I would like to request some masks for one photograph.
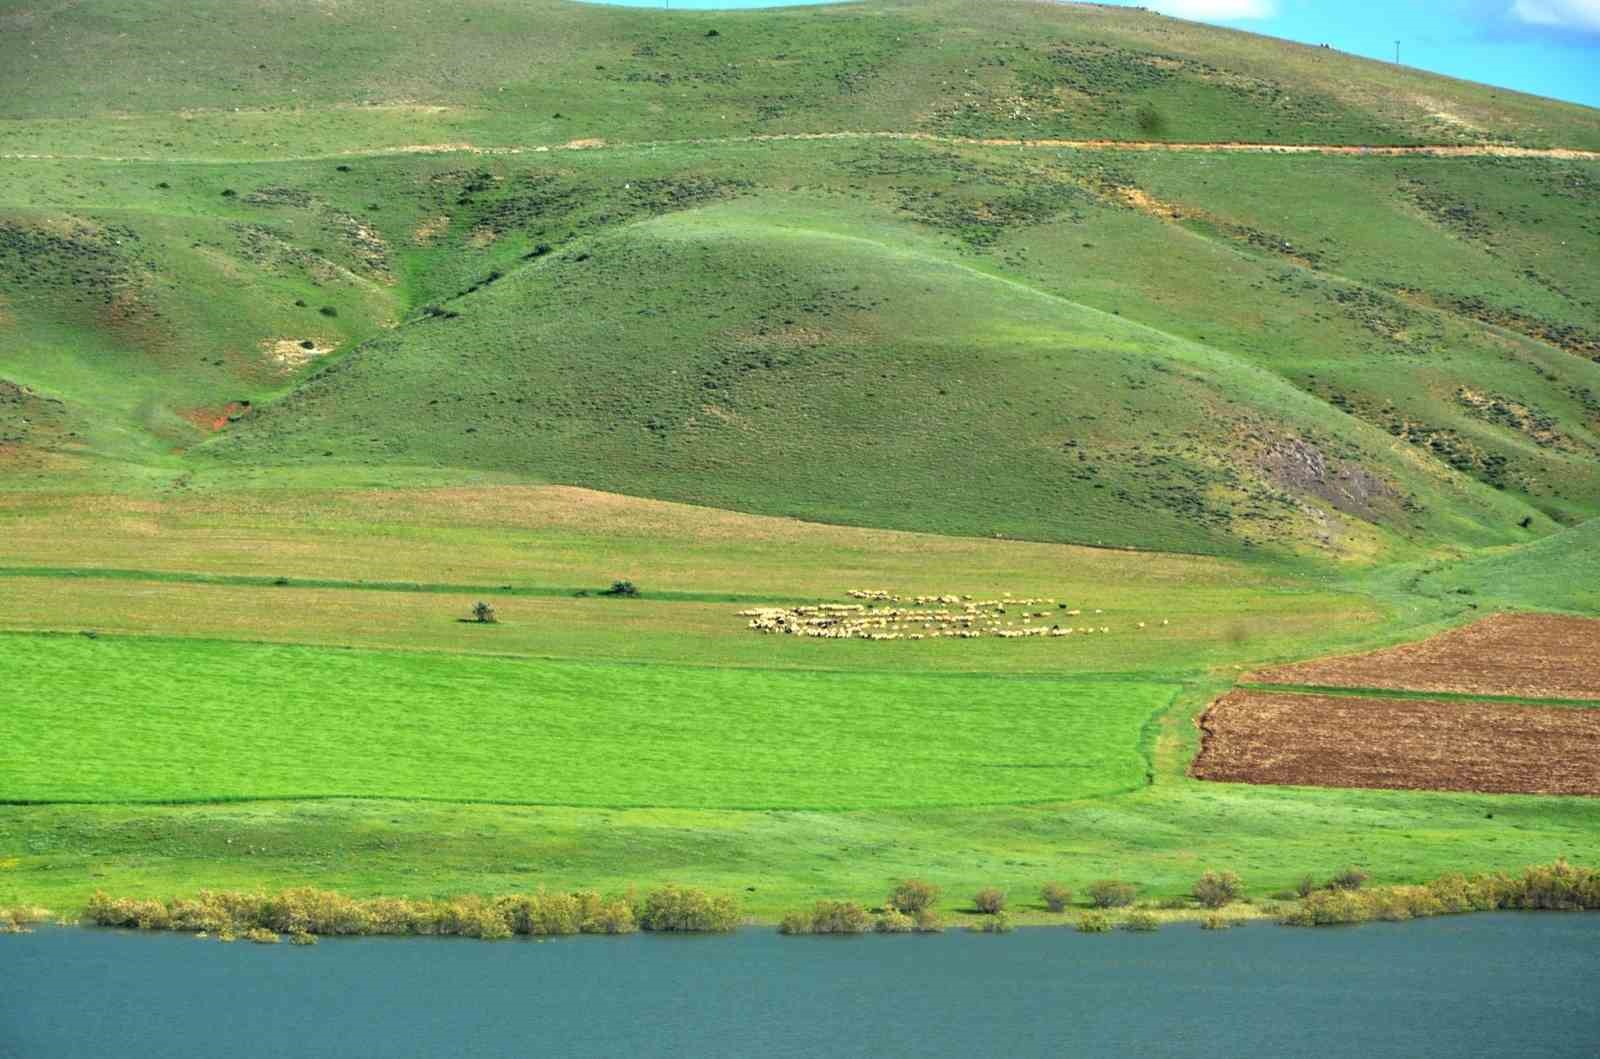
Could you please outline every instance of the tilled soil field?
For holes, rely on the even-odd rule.
[[[1250,674],[1244,681],[1257,683],[1391,689],[1547,698],[1600,699],[1600,620],[1540,614],[1500,614],[1419,642],[1358,655],[1311,660]]]
[[[1527,706],[1501,703],[1391,699],[1236,690],[1215,702],[1200,719],[1204,743],[1191,771],[1198,778],[1219,781],[1310,786],[1584,795],[1600,794],[1600,709]]]

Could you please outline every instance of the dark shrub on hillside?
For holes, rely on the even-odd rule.
[[[607,596],[634,597],[640,593],[637,587],[631,580],[617,580],[606,590],[602,594]]]
[[[319,308],[318,312],[323,316],[331,318],[338,316],[338,311],[334,306],[326,305]]]
[[[471,613],[474,621],[480,623],[497,623],[497,616],[495,608],[491,603],[484,601],[478,601],[473,605]]]
[[[1356,867],[1351,866],[1333,876],[1326,885],[1329,890],[1358,891],[1368,879],[1368,874]]]
[[[639,925],[648,932],[688,932],[711,933],[730,932],[738,926],[739,914],[736,899],[725,895],[709,895],[699,890],[668,885],[646,895],[636,915]]]
[[[914,915],[930,908],[938,899],[940,892],[938,887],[919,879],[907,879],[900,882],[888,897],[888,904],[900,912]]]
[[[1242,895],[1243,885],[1239,877],[1231,871],[1216,872],[1207,870],[1192,886],[1192,895],[1205,907],[1214,909],[1221,908],[1238,899]]]
[[[1005,908],[1007,897],[1005,892],[995,887],[986,887],[975,894],[973,899],[975,907],[981,912],[992,915],[1001,913]]]
[[[1049,911],[1057,913],[1063,912],[1069,904],[1073,894],[1072,890],[1057,882],[1052,881],[1044,884],[1041,888],[1041,896]]]
[[[1092,904],[1098,908],[1124,907],[1132,903],[1137,893],[1136,887],[1132,884],[1116,880],[1101,880],[1093,883],[1087,888],[1087,894]]]

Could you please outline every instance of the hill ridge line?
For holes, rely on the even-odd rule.
[[[232,159],[167,157],[156,155],[113,155],[18,153],[0,153],[0,161],[78,161],[246,164],[345,158],[440,154],[515,155],[568,151],[633,150],[689,146],[727,146],[758,143],[869,140],[911,141],[954,146],[1005,147],[1101,151],[1271,154],[1376,157],[1478,158],[1483,157],[1526,158],[1591,161],[1600,160],[1600,150],[1559,147],[1539,148],[1505,144],[1415,144],[1409,145],[1291,144],[1232,141],[1189,142],[1086,139],[959,137],[920,132],[850,131],[758,134],[728,137],[695,137],[671,140],[612,142],[599,138],[573,139],[560,144],[481,146],[466,141],[353,149],[325,154]]]

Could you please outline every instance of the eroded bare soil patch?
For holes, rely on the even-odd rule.
[[[1332,787],[1587,795],[1600,794],[1600,710],[1479,702],[1407,700],[1236,690],[1214,703],[1200,719],[1204,743],[1191,771],[1198,778],[1218,781]]]

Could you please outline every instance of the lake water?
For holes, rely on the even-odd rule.
[[[1174,926],[1150,935],[1081,935],[1067,929],[1029,929],[1002,937],[953,932],[940,936],[785,939],[766,929],[702,938],[640,936],[489,943],[451,939],[333,939],[313,948],[218,943],[186,936],[43,928],[31,935],[0,938],[0,1055],[10,1059],[365,1057],[740,1056],[1005,1056],[1266,1057],[1595,1056],[1600,1045],[1600,915],[1492,914],[1316,931],[1256,924],[1224,933]]]

